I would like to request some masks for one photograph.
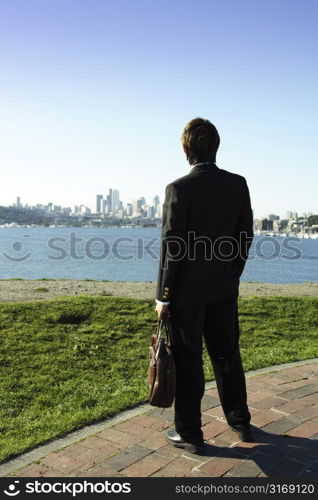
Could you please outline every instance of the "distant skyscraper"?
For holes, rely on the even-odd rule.
[[[158,218],[162,218],[162,214],[163,206],[164,205],[160,204],[157,206],[157,210],[155,216]]]
[[[16,199],[16,207],[20,208],[21,206],[20,196],[19,195]]]
[[[298,215],[298,213],[297,212],[287,211],[286,214],[286,219],[290,220],[295,219],[297,219]]]
[[[137,200],[133,200],[132,202],[133,212],[133,216],[136,216],[141,214],[143,206],[145,205],[145,199],[146,198],[142,197]]]
[[[117,210],[119,206],[119,191],[115,189],[114,188],[111,203],[111,208],[113,213],[115,213]]]
[[[128,216],[128,217],[133,215],[133,207],[131,203],[129,203],[126,205],[125,212],[126,216]]]
[[[110,207],[109,200],[109,196],[107,196],[105,200],[104,198],[103,201],[102,205],[103,205],[102,213],[107,215],[108,214],[110,213]]]
[[[103,203],[103,195],[100,194],[96,196],[96,212],[97,214],[101,214],[103,210],[102,201]]]
[[[115,189],[110,188],[108,197],[110,210],[114,215],[118,209],[119,205],[119,191]]]
[[[111,210],[112,194],[113,189],[111,188],[110,187],[108,195],[106,196],[107,204],[109,207],[109,213]]]
[[[160,199],[158,195],[154,197],[153,201],[153,205],[155,212],[156,213],[158,205],[160,204]]]
[[[83,205],[81,205],[80,208],[80,213],[85,215],[89,215],[91,212],[90,208]]]
[[[138,200],[134,200],[136,199],[132,200],[132,215],[135,216],[139,214],[140,213],[140,209],[138,207]]]
[[[145,212],[145,216],[148,218],[153,218],[155,214],[155,210],[154,206],[148,206],[148,205],[144,207]]]

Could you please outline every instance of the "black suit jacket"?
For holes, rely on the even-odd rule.
[[[253,237],[253,220],[248,186],[244,177],[219,168],[214,164],[194,166],[189,173],[167,185],[163,209],[160,260],[156,298],[161,301],[170,301],[176,306],[202,305],[238,295],[239,279],[243,271]]]

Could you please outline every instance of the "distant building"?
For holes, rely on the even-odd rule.
[[[280,221],[278,220],[273,220],[273,231],[278,232],[280,229]]]
[[[261,220],[261,230],[266,231],[272,231],[273,229],[273,220],[270,220],[266,218]]]
[[[99,194],[96,197],[96,212],[97,214],[101,214],[103,211],[103,195]]]
[[[106,214],[110,214],[111,212],[111,196],[109,193],[106,197],[106,199],[104,201],[104,213]]]
[[[274,214],[270,214],[269,216],[268,214],[268,219],[274,221],[276,221],[280,219],[280,218],[279,216]]]
[[[142,197],[137,200],[133,200],[132,202],[133,212],[133,216],[137,216],[141,214],[142,213],[142,209],[145,204],[145,199],[146,198]]]
[[[288,224],[289,221],[286,219],[278,219],[273,221],[273,231],[277,232],[285,230],[287,228]]]
[[[128,203],[126,206],[125,211],[125,215],[129,217],[133,215],[133,207],[131,203]]]
[[[136,199],[132,200],[132,215],[135,216],[140,214],[140,208],[138,206],[138,200],[134,200]]]
[[[306,212],[308,213],[303,213],[301,217],[304,219],[308,219],[312,214],[313,216],[312,212]]]
[[[155,216],[158,218],[162,218],[162,216],[163,204],[160,204],[157,206],[157,210]]]
[[[151,206],[145,205],[144,209],[144,213],[145,217],[149,218],[153,218],[155,214],[155,210],[153,206]]]
[[[158,205],[160,204],[160,199],[158,195],[156,195],[153,200],[153,205],[155,212],[156,213]]]
[[[109,214],[111,210],[110,209],[109,196],[107,196],[106,199],[103,199],[102,204],[102,213],[106,215],[108,215]]]
[[[304,219],[300,220],[292,220],[288,221],[288,226],[290,230],[296,231],[303,230],[303,228],[307,226],[307,219]]]
[[[118,209],[119,205],[119,191],[115,189],[110,189],[109,192],[109,196],[111,212],[114,214],[115,214]]]
[[[80,207],[80,213],[86,215],[87,215],[91,214],[91,209],[89,207],[82,205]]]
[[[293,219],[297,219],[298,215],[298,213],[296,212],[289,211],[287,212],[286,213],[286,219],[290,220]]]

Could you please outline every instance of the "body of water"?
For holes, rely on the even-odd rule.
[[[0,228],[0,278],[22,278],[27,279],[56,278],[89,279],[119,281],[156,281],[158,268],[160,245],[160,228],[101,228],[39,227],[29,228],[13,227],[11,228]],[[318,240],[290,238],[255,236],[242,280],[275,283],[300,283],[304,281],[318,281]]]

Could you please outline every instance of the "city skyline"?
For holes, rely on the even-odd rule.
[[[318,3],[314,0],[270,0],[263,2],[248,0],[164,0],[156,3],[145,0],[104,1],[17,0],[2,2],[0,38],[2,52],[0,160],[2,171],[0,198],[2,204],[9,206],[18,194],[31,205],[49,199],[60,205],[83,204],[94,208],[96,185],[118,185],[123,200],[136,199],[141,193],[149,200],[155,191],[163,200],[165,185],[190,171],[179,140],[184,125],[197,115],[210,119],[219,130],[221,142],[217,160],[218,167],[244,176],[247,180],[255,215],[259,217],[271,212],[282,215],[289,209],[299,212],[317,212],[316,173],[317,165],[316,142],[317,133],[318,37],[316,26]]]
[[[95,194],[95,203],[91,206],[82,203],[70,204],[58,204],[51,201],[49,202],[38,202],[33,204],[27,203],[23,203],[23,198],[20,196],[16,196],[16,201],[8,205],[0,205],[1,206],[26,208],[45,207],[43,206],[60,207],[63,209],[70,208],[73,213],[74,208],[88,208],[92,214],[107,215],[113,214],[117,211],[117,207],[114,207],[111,202],[111,209],[107,211],[101,201],[107,201],[111,192],[115,192],[119,203],[123,205],[118,209],[126,209],[127,206],[132,205],[136,202],[143,200],[142,206],[153,206],[153,202],[156,200],[157,205],[161,207],[164,201],[164,198],[161,199],[158,195],[153,195],[150,199],[146,199],[144,196],[140,195],[136,198],[128,200],[120,200],[120,191],[113,188],[108,188],[108,190],[106,189],[104,194]],[[254,220],[268,219],[274,221],[278,218],[281,220],[287,220],[299,218],[305,218],[314,215],[318,215],[318,210],[312,212],[308,210],[304,212],[299,212],[296,210],[286,210],[281,214],[272,212],[270,211],[265,214],[257,215],[252,205]],[[98,210],[98,200],[100,197],[100,210]],[[127,215],[133,215],[133,213]]]

